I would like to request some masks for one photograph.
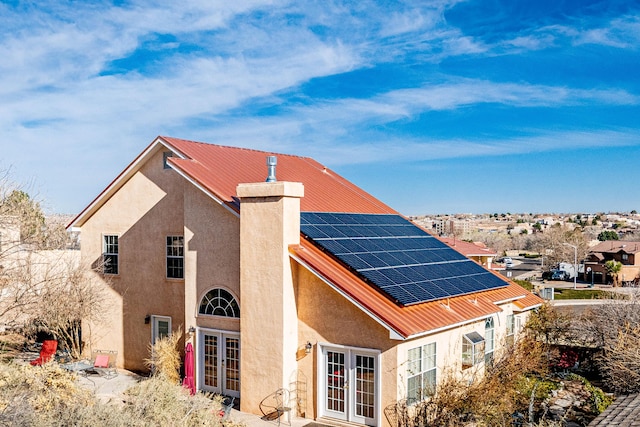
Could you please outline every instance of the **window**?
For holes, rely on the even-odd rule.
[[[515,317],[513,314],[509,314],[506,318],[506,344],[510,346],[514,344],[515,326]]]
[[[118,255],[119,251],[118,236],[116,235],[103,235],[103,274],[118,274]]]
[[[156,342],[160,339],[171,335],[171,317],[165,316],[157,316],[153,315],[152,318],[152,338],[151,342],[153,346]]]
[[[622,255],[622,260],[624,261],[628,261],[629,257],[628,254],[624,253]]]
[[[211,315],[227,317],[240,318],[240,312],[239,307],[234,297],[227,291],[221,288],[211,289],[203,298],[199,308],[199,314]]]
[[[180,279],[184,278],[184,241],[183,236],[168,236],[166,239],[166,253],[167,257],[166,261],[167,273],[167,278],[176,278]]]
[[[163,168],[166,169],[171,169],[170,165],[168,164],[167,160],[169,157],[173,157],[173,153],[169,151],[163,153]]]
[[[465,334],[462,339],[462,368],[465,369],[469,368],[476,364],[480,363],[484,357],[484,339],[478,332],[470,332],[472,333]]]
[[[485,325],[485,362],[487,366],[492,365],[494,353],[495,343],[495,337],[494,320],[492,316],[486,320]]]
[[[412,404],[422,400],[426,397],[434,394],[436,387],[436,343],[431,343],[420,347],[413,348],[408,351],[407,374],[407,403]]]

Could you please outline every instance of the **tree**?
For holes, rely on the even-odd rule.
[[[624,294],[611,293],[612,298],[601,304],[594,305],[575,321],[580,327],[574,329],[574,336],[576,340],[580,340],[584,346],[600,349],[602,353],[595,360],[598,370],[603,374],[603,379],[609,388],[616,393],[625,394],[640,392],[640,366],[638,356],[640,352],[640,294],[636,293]]]
[[[52,274],[45,279],[45,290],[40,294],[36,305],[31,306],[32,310],[27,311],[32,327],[40,331],[50,334],[61,342],[63,348],[67,348],[73,358],[80,358],[83,348],[81,329],[83,321],[87,322],[98,323],[104,320],[106,295],[104,288],[93,286],[91,279],[91,268],[81,265],[76,259],[65,261],[59,268],[59,274]],[[41,307],[46,307],[45,311]]]
[[[70,240],[62,221],[47,222],[38,203],[25,192],[10,183],[6,172],[0,180],[0,288],[0,324],[9,328],[45,331],[61,341],[61,347],[69,349],[75,357],[81,354],[80,329],[80,320],[100,318],[103,298],[98,288],[92,287],[89,278],[91,271],[80,263],[79,251],[67,250]]]
[[[614,260],[609,260],[605,262],[605,270],[606,268],[608,274],[612,276],[613,282],[614,287],[617,287],[619,284],[619,274],[622,269],[622,263],[619,262]]]
[[[600,241],[614,240],[618,240],[619,239],[619,235],[615,231],[611,230],[604,230],[598,234],[597,239]]]

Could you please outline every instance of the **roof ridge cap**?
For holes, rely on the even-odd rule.
[[[251,148],[219,144],[207,142],[200,141],[196,141],[188,139],[166,136],[158,136],[168,142],[172,140],[180,141],[188,143],[209,146],[213,146],[221,148],[233,149],[243,151],[249,151],[258,153],[271,154],[278,156],[296,157],[296,158],[313,160],[315,162],[320,164],[311,157],[272,151],[268,151]]]

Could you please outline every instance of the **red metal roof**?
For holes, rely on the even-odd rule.
[[[376,317],[379,321],[404,338],[445,329],[479,319],[501,311],[498,303],[514,300],[518,300],[518,307],[522,310],[526,307],[534,307],[542,303],[541,299],[514,283],[502,288],[478,292],[477,293],[407,306],[398,305],[363,281],[341,264],[306,240],[302,240],[300,244],[289,248],[294,257],[328,281],[334,287],[358,305]]]
[[[267,175],[266,156],[277,155],[277,169],[276,176],[279,181],[303,182],[305,194],[301,201],[301,211],[315,212],[378,213],[399,214],[393,209],[311,158],[202,143],[167,137],[159,137],[142,153],[87,207],[69,224],[79,226],[99,208],[137,169],[158,144],[164,144],[182,157],[172,157],[167,160],[173,167],[235,211],[240,210],[235,190],[238,184],[264,181]],[[391,330],[404,337],[447,328],[492,314],[501,310],[496,303],[511,300],[518,300],[518,306],[523,310],[540,304],[542,300],[514,284],[503,288],[404,307],[398,305],[346,269],[339,263],[309,242],[303,240],[300,245],[291,248],[292,254]]]
[[[385,213],[398,214],[393,209],[334,172],[325,167],[311,158],[196,142],[167,137],[159,137],[168,145],[185,156],[185,160],[175,157],[169,159],[170,163],[237,211],[239,209],[235,198],[237,185],[241,183],[264,182],[267,176],[266,156],[273,155],[277,156],[277,167],[276,176],[279,181],[301,182],[304,186],[304,196],[301,200],[301,210],[313,212]]]

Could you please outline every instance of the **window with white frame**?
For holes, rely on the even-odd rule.
[[[118,274],[119,270],[119,239],[117,235],[103,235],[103,274]]]
[[[491,317],[486,319],[485,324],[485,362],[488,367],[493,363],[494,352],[495,346],[495,332],[494,321],[493,317]]]
[[[166,272],[167,278],[177,278],[181,279],[184,278],[184,241],[183,236],[167,236],[166,241]]]
[[[239,318],[240,316],[240,310],[236,300],[231,293],[221,288],[216,288],[209,291],[202,299],[200,304],[198,313],[200,314]]]
[[[478,332],[472,332],[464,335],[462,338],[462,368],[465,369],[469,368],[479,363],[484,360],[484,339]]]
[[[418,402],[435,393],[436,387],[436,342],[422,346],[413,348],[408,350],[407,375],[407,403],[412,404]]]
[[[514,343],[515,329],[515,318],[514,314],[510,314],[506,316],[506,344],[509,345],[513,345]]]

